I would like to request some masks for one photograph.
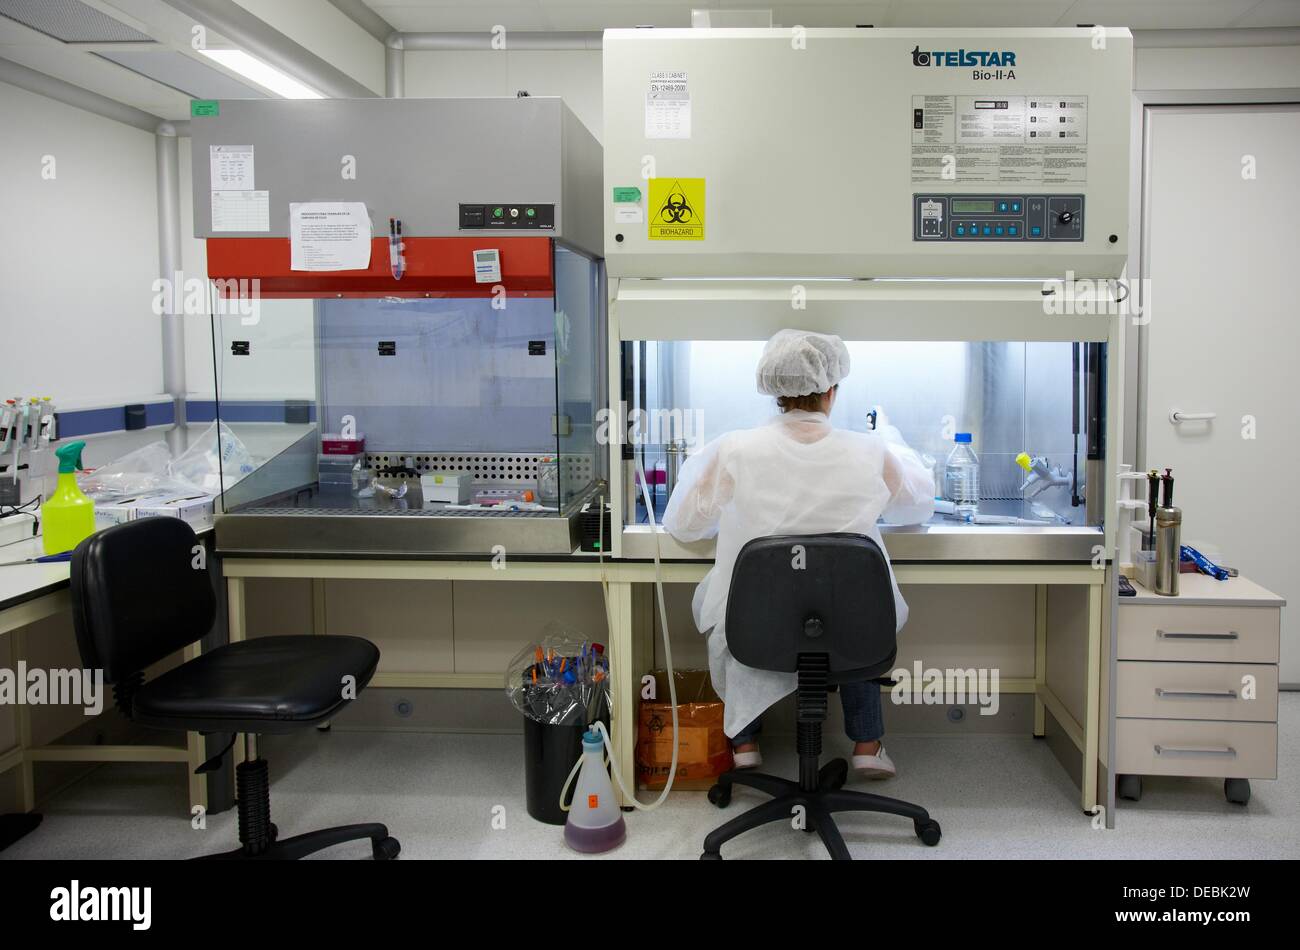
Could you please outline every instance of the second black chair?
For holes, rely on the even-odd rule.
[[[879,546],[867,536],[852,534],[768,537],[751,540],[739,552],[732,575],[725,621],[727,645],[735,660],[756,669],[797,674],[797,715],[798,781],[746,770],[726,772],[708,792],[711,803],[726,808],[737,783],[766,793],[774,797],[716,829],[706,837],[701,859],[720,859],[720,846],[738,835],[765,824],[791,819],[797,807],[803,807],[804,831],[817,832],[833,859],[848,860],[851,855],[831,815],[847,811],[888,813],[912,819],[915,832],[927,846],[939,843],[942,829],[920,805],[844,788],[849,764],[840,757],[820,767],[823,722],[827,719],[828,693],[839,683],[880,680],[892,668],[896,654],[896,613],[888,563]]]
[[[335,717],[369,682],[378,665],[379,651],[370,641],[350,636],[267,636],[223,645],[145,682],[143,670],[204,637],[212,627],[217,603],[195,532],[178,518],[154,517],[110,527],[84,540],[73,553],[70,576],[75,630],[84,668],[104,670],[104,681],[113,684],[118,707],[130,720],[147,726],[215,735],[287,733],[311,727]],[[382,823],[351,824],[280,839],[270,816],[268,765],[263,758],[245,759],[236,769],[240,849],[207,857],[271,859],[295,859],[345,841],[369,839],[375,859],[395,858],[401,848]]]

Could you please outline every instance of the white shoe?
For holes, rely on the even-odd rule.
[[[867,779],[883,779],[895,776],[897,772],[896,767],[888,755],[882,742],[877,753],[873,755],[852,755],[852,766],[856,773]]]
[[[744,770],[757,768],[761,766],[763,762],[761,751],[757,750],[744,752],[733,752],[733,768],[736,770]]]

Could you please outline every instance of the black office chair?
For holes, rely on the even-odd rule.
[[[724,773],[707,795],[719,808],[729,805],[734,784],[744,785],[772,795],[773,799],[729,821],[706,836],[701,859],[719,860],[721,845],[748,830],[792,817],[795,806],[804,806],[805,830],[817,832],[834,860],[847,860],[851,857],[831,814],[849,811],[883,812],[913,819],[915,832],[927,846],[939,843],[941,828],[921,806],[877,795],[843,789],[849,765],[842,757],[818,767],[829,694],[840,682],[877,681],[892,668],[896,654],[896,615],[888,563],[877,543],[857,533],[820,535],[767,537],[751,540],[739,552],[732,576],[725,623],[728,648],[737,661],[756,669],[797,673],[797,745],[800,766],[798,782],[747,770]]]
[[[229,743],[198,770],[214,769],[239,732],[248,735],[288,733],[330,720],[369,682],[377,667],[380,651],[367,640],[349,636],[268,636],[224,645],[144,682],[144,669],[207,635],[215,618],[216,599],[194,530],[176,518],[152,517],[107,528],[82,541],[73,554],[70,577],[75,630],[84,668],[103,669],[105,681],[113,685],[117,707],[131,720],[150,727],[232,736]],[[375,860],[396,858],[401,848],[382,823],[356,824],[315,831],[279,841],[270,814],[267,760],[247,757],[236,769],[240,849],[208,858],[296,859],[341,842],[370,838]]]

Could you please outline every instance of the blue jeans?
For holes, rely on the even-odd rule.
[[[844,717],[846,735],[855,742],[870,742],[880,739],[884,734],[881,689],[879,683],[858,681],[840,684],[839,691]],[[761,715],[731,739],[733,747],[756,741],[762,731]]]

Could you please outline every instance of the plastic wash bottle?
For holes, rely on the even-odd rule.
[[[43,549],[46,554],[57,554],[72,550],[84,539],[95,532],[94,502],[82,492],[76,483],[76,472],[81,466],[81,454],[85,445],[84,441],[73,441],[59,448],[55,453],[59,461],[56,489],[50,498],[41,507]]]

